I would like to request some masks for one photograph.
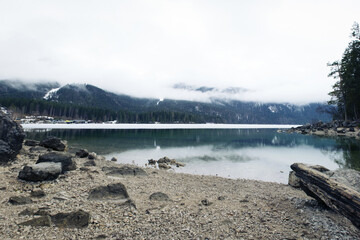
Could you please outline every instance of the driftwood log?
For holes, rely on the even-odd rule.
[[[360,228],[360,193],[349,187],[332,179],[327,175],[304,164],[299,163],[295,163],[291,165],[291,169],[295,172],[296,176],[300,179],[300,187],[309,195],[325,203],[328,207],[341,214],[348,218],[356,227]]]

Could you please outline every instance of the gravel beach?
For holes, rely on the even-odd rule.
[[[300,190],[282,184],[240,179],[235,180],[211,176],[204,176],[175,173],[170,170],[161,170],[150,167],[144,168],[114,163],[98,156],[93,160],[73,157],[77,166],[75,170],[66,172],[53,181],[34,183],[18,180],[19,172],[25,164],[35,164],[40,154],[44,153],[43,149],[31,149],[25,145],[13,164],[6,166],[0,166],[0,233],[1,239],[359,239],[360,231],[352,223],[342,216],[320,205]],[[60,227],[54,224],[54,219],[61,214],[80,210],[90,214],[89,220],[82,226],[74,226]],[[104,187],[121,182],[126,189],[128,195],[117,196],[106,193],[99,193],[99,187]],[[49,219],[51,215],[51,221],[35,226],[26,222],[33,219]],[[16,195],[30,200],[16,205],[11,201]],[[134,174],[122,173],[111,170],[124,167]]]

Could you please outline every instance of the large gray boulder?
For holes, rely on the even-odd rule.
[[[77,169],[76,168],[76,164],[74,160],[72,159],[72,155],[67,153],[51,152],[39,156],[39,158],[37,162],[36,163],[48,162],[61,163],[62,167],[62,173],[66,172],[64,171],[69,171]]]
[[[8,144],[2,140],[0,140],[0,163],[6,163],[10,161],[14,158],[15,152],[10,148],[9,144]]]
[[[56,151],[63,151],[67,148],[67,144],[66,141],[64,141],[58,138],[51,136],[47,138],[42,140],[39,144],[41,146],[52,149]]]
[[[25,134],[22,128],[19,124],[12,120],[7,116],[6,116],[0,112],[0,140],[3,140],[0,144],[0,163],[4,164],[9,162],[13,160],[19,152],[21,150],[23,141],[25,137]]]
[[[62,167],[61,163],[49,162],[44,162],[29,166],[24,166],[24,167],[19,173],[18,178],[27,181],[35,182],[44,181],[48,181],[52,180],[57,179],[60,174],[62,171]]]

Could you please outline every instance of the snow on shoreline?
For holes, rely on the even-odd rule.
[[[300,125],[290,125],[268,124],[98,124],[92,123],[94,124],[21,124],[24,129],[286,129],[299,126]]]

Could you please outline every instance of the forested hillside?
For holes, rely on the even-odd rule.
[[[0,81],[0,105],[8,108],[20,116],[27,115],[43,115],[65,119],[80,119],[96,121],[115,121],[127,123],[151,123],[155,122],[168,123],[188,123],[192,122],[199,123],[211,122],[218,123],[297,124],[302,124],[321,120],[326,121],[330,120],[330,115],[323,112],[327,105],[316,103],[300,106],[290,104],[245,102],[233,100],[215,99],[211,102],[201,102],[167,99],[163,100],[143,98],[136,98],[129,96],[112,93],[88,84],[70,84],[60,87],[57,83],[37,84],[27,85],[18,81],[14,84],[10,81]]]
[[[152,123],[157,122],[168,123],[172,123],[176,122],[181,123],[188,123],[192,122],[196,123],[215,122],[219,123],[223,120],[219,118],[214,118],[207,116],[203,116],[181,112],[167,111],[146,112],[140,113],[125,111],[116,111],[108,109],[70,104],[45,101],[46,100],[26,99],[22,98],[0,97],[0,105],[5,107],[20,116],[29,115],[34,115],[49,116],[64,119],[78,119],[91,120],[95,122],[100,122],[117,120],[118,122],[127,123]]]

